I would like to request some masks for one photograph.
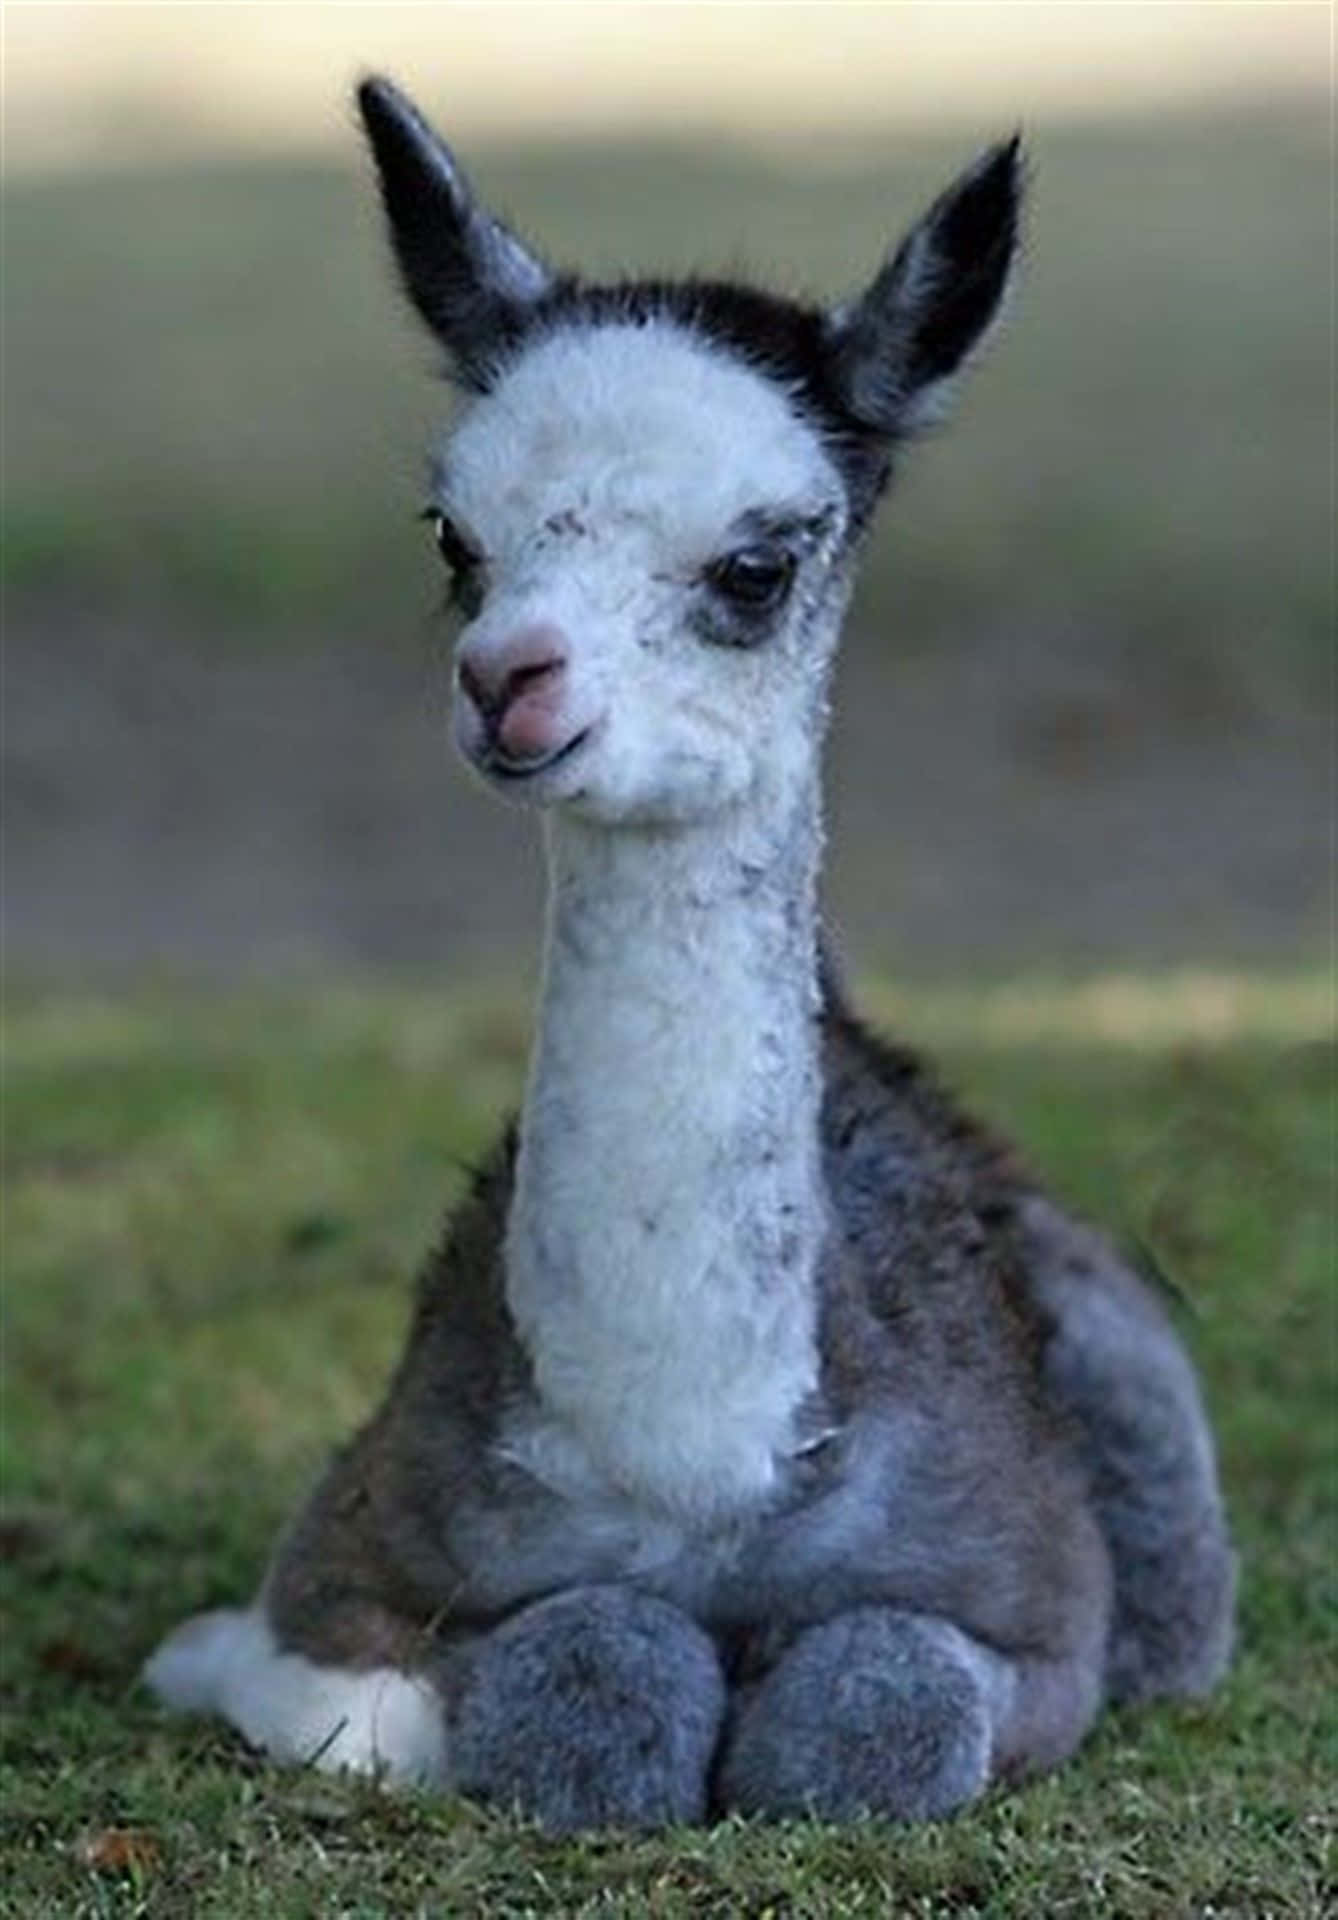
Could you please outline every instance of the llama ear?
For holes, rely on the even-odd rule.
[[[911,433],[939,417],[952,393],[953,378],[983,338],[998,311],[1016,253],[1023,186],[1020,136],[988,151],[934,202],[861,296],[830,314],[828,326],[837,380],[847,407],[864,425],[891,437]]]
[[[382,77],[368,77],[358,86],[357,101],[371,146],[398,266],[406,289],[415,307],[449,352],[463,379],[482,384],[499,345],[520,332],[526,313],[554,284],[550,269],[477,202],[467,178],[448,147],[402,93]]]

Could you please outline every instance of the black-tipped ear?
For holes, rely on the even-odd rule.
[[[1023,188],[1020,135],[988,151],[935,201],[862,295],[830,316],[829,328],[837,379],[845,404],[863,425],[890,436],[911,433],[940,415],[954,376],[983,338],[998,310],[1016,253]]]
[[[449,352],[462,378],[483,385],[499,350],[521,330],[526,313],[552,286],[551,270],[477,202],[466,176],[447,146],[403,94],[384,78],[370,76],[358,86],[357,101],[377,166],[380,189],[403,282],[415,307]]]

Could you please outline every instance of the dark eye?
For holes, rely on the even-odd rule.
[[[758,543],[736,549],[713,562],[706,570],[705,577],[716,594],[739,613],[759,616],[777,610],[787,597],[796,571],[796,556],[786,547],[769,543]]]
[[[423,516],[431,525],[436,545],[450,575],[450,602],[470,619],[480,611],[484,595],[483,556],[441,509],[429,508]]]

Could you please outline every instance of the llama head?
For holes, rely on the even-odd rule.
[[[552,269],[479,204],[450,150],[394,87],[372,78],[358,91],[400,271],[410,298],[443,347],[466,403],[435,458],[430,518],[464,623],[457,650],[456,735],[465,756],[498,787],[533,803],[563,806],[605,824],[684,824],[750,801],[781,798],[812,770],[822,729],[827,674],[849,589],[853,551],[887,479],[895,447],[940,413],[952,382],[995,318],[1016,250],[1021,183],[1017,140],[989,151],[933,204],[858,297],[829,310],[710,280],[592,286]]]

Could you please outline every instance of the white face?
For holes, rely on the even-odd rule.
[[[559,332],[526,350],[490,393],[472,403],[442,453],[438,478],[439,534],[467,620],[458,644],[454,731],[465,757],[503,792],[537,805],[563,805],[604,823],[684,823],[788,785],[811,765],[821,724],[826,673],[846,598],[846,494],[818,434],[792,411],[774,383],[668,322]]]

